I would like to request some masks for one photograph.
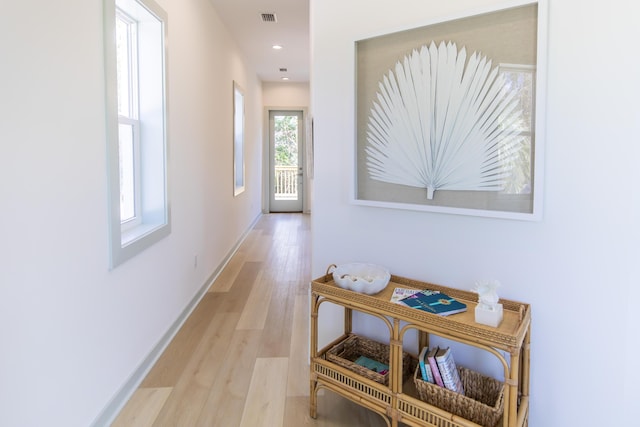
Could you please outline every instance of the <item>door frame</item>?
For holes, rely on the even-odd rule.
[[[302,114],[302,120],[300,134],[301,141],[300,148],[303,152],[301,156],[303,160],[302,171],[303,175],[302,184],[302,213],[309,213],[310,210],[308,204],[309,177],[308,168],[310,151],[309,146],[311,139],[309,133],[311,128],[308,122],[308,108],[299,106],[265,106],[263,112],[263,167],[262,180],[263,182],[262,213],[270,213],[270,158],[271,154],[270,149],[270,125],[269,120],[271,111],[300,111]]]

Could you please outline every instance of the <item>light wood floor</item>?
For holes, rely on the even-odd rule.
[[[308,347],[310,260],[310,243],[309,216],[301,214],[270,214],[262,217],[214,283],[112,425],[116,427],[171,426],[279,427],[322,426],[376,427],[386,425],[382,417],[328,391],[320,391],[317,420],[309,417],[309,380]]]

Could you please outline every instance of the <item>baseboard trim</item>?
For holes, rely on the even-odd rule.
[[[143,361],[96,418],[91,425],[93,427],[101,427],[110,426],[142,382],[148,373],[157,361],[206,293],[215,280],[226,266],[232,257],[236,252],[249,233],[254,227],[261,217],[263,213],[259,213],[240,238],[228,253],[219,265],[203,284],[178,317]]]

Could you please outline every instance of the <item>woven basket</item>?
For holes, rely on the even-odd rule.
[[[326,352],[326,359],[369,379],[384,385],[388,385],[389,381],[389,373],[381,374],[354,363],[358,357],[364,356],[382,363],[389,365],[390,351],[389,345],[379,343],[375,341],[353,334],[351,334],[344,340],[334,346]],[[411,356],[407,353],[403,351],[403,381],[409,378],[412,369]]]
[[[420,399],[430,404],[486,427],[495,427],[503,414],[504,402],[504,383],[458,365],[458,371],[464,387],[464,395],[455,392],[423,380],[418,366],[414,374],[414,382]]]

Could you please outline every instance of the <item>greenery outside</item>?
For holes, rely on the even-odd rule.
[[[298,166],[298,116],[283,115],[274,117],[275,142],[275,166]]]

